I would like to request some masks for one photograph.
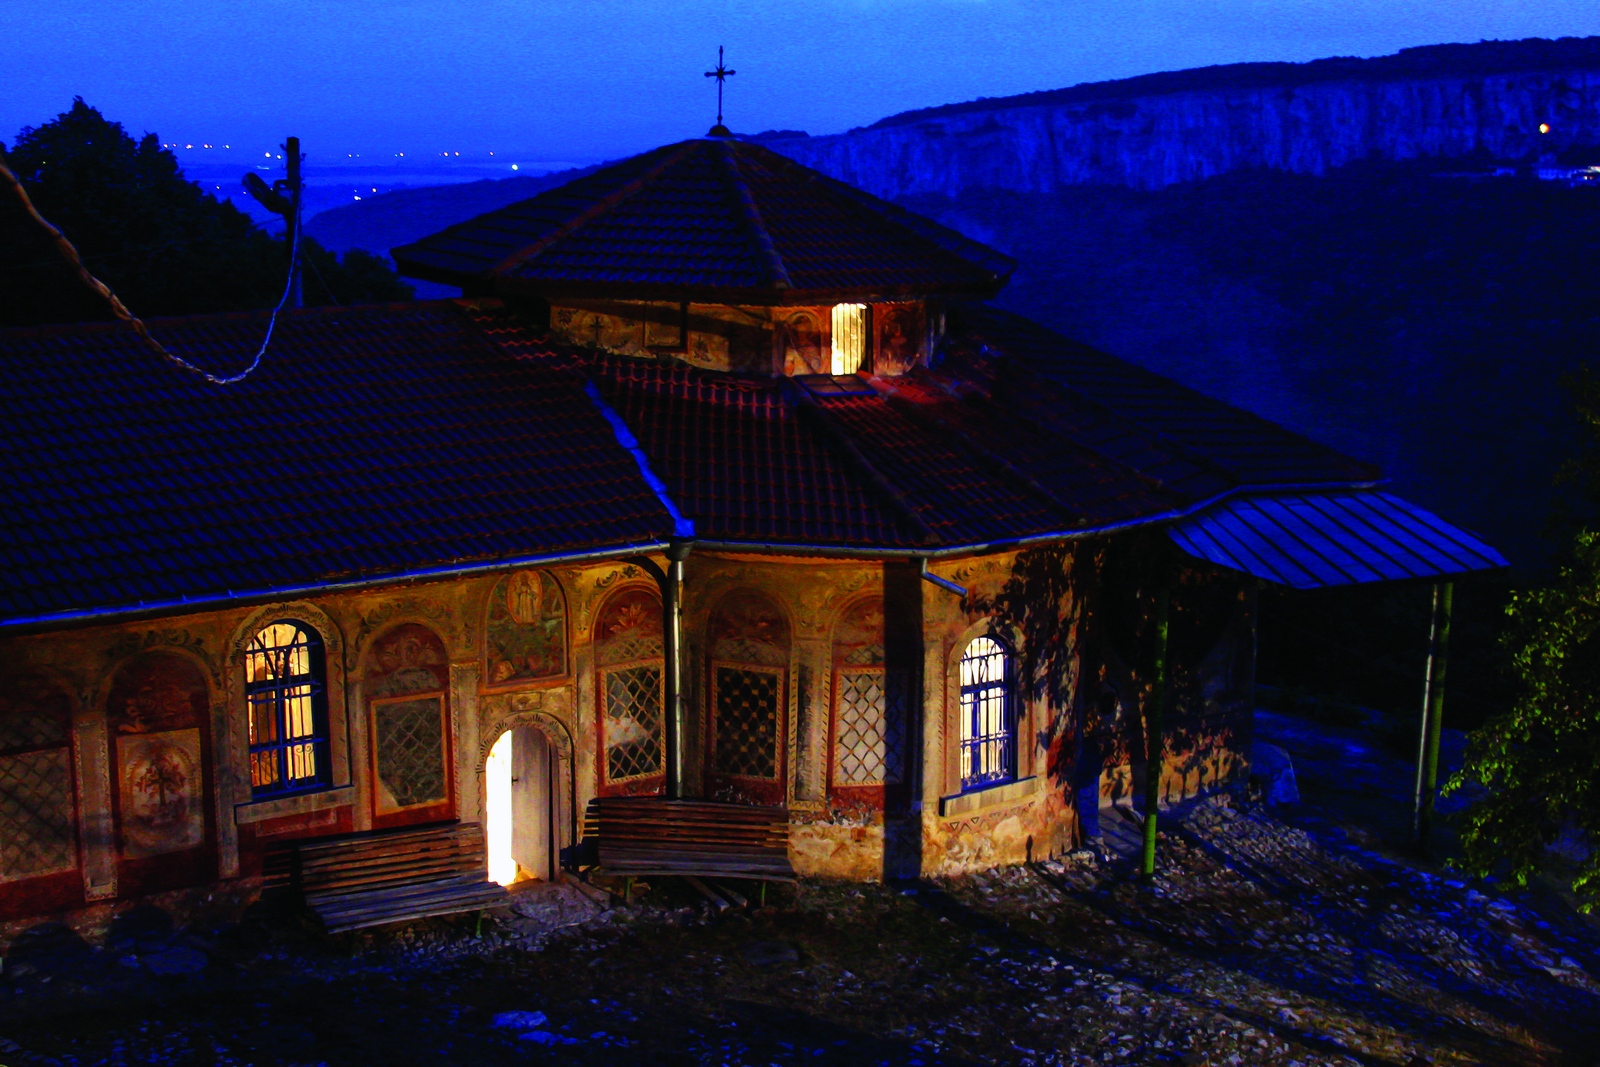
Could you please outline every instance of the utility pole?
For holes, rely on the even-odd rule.
[[[283,146],[287,165],[287,179],[290,196],[291,212],[287,218],[286,237],[291,258],[290,269],[290,306],[300,309],[303,305],[301,274],[299,258],[295,253],[302,208],[301,152],[299,137],[289,136]]]
[[[295,253],[296,237],[299,229],[302,201],[301,155],[299,137],[289,136],[283,146],[287,169],[287,178],[277,180],[270,187],[255,173],[247,173],[243,179],[243,186],[262,206],[286,219],[286,246],[290,259],[291,275],[289,285],[290,305],[297,308],[303,306],[302,297],[300,262]]]
[[[1444,582],[1433,585],[1428,659],[1426,667],[1416,781],[1413,830],[1414,846],[1420,855],[1427,856],[1437,787],[1438,766],[1453,600],[1453,582]]]
[[[1155,616],[1156,631],[1155,638],[1154,676],[1146,714],[1146,737],[1145,806],[1143,826],[1143,847],[1140,872],[1145,879],[1153,878],[1155,870],[1160,789],[1164,760],[1163,720],[1167,686],[1170,591],[1168,583],[1164,579],[1156,593]]]

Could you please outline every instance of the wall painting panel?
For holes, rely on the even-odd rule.
[[[566,673],[566,637],[565,604],[561,589],[553,577],[543,571],[519,571],[499,579],[491,592],[488,611],[486,680],[490,686],[511,685],[562,676]]]
[[[209,721],[209,691],[204,672],[190,660],[172,653],[150,652],[129,661],[114,676],[106,707],[115,771],[113,802],[119,853],[118,893],[129,896],[202,883],[216,877],[216,865]]]

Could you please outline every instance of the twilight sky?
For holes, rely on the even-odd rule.
[[[152,129],[168,141],[206,141],[255,150],[296,132],[316,155],[459,152],[581,163],[617,157],[704,132],[715,117],[715,88],[701,73],[714,65],[718,44],[729,48],[728,124],[741,133],[779,127],[834,133],[909,108],[1215,63],[1386,54],[1411,45],[1496,38],[1580,36],[1600,32],[1600,8],[1591,0],[764,0],[319,0],[0,0],[0,140],[55,116],[78,94],[136,134]]]

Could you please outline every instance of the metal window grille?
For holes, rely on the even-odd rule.
[[[659,775],[663,770],[663,709],[662,698],[663,668],[660,662],[604,669],[601,673],[601,688],[604,695],[603,741],[605,748],[606,781],[610,783]]]
[[[713,764],[715,774],[776,782],[779,772],[779,734],[783,674],[779,670],[718,664],[714,669],[715,734]]]
[[[960,764],[962,789],[968,790],[1014,779],[1016,772],[1016,731],[1010,691],[1010,653],[992,637],[979,637],[969,644],[960,662],[960,709],[961,721]]]
[[[881,667],[852,667],[839,670],[836,675],[835,784],[843,786],[878,786],[898,783],[901,779],[904,726],[907,705],[904,672],[890,672]]]
[[[324,648],[320,638],[313,629],[282,619],[263,628],[252,639],[246,651],[246,692],[252,796],[257,799],[324,788],[330,784]]]

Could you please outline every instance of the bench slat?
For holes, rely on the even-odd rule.
[[[788,853],[789,815],[783,806],[762,807],[703,801],[667,800],[657,797],[596,798],[589,803],[584,822],[585,837],[594,839],[599,866],[611,874],[694,875],[791,880],[795,877]]]

